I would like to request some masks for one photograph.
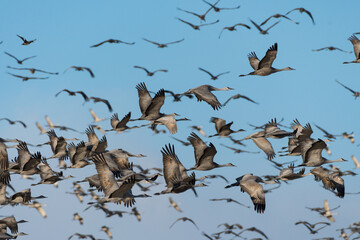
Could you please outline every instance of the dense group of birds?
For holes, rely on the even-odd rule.
[[[175,143],[165,142],[161,151],[163,166],[144,169],[141,165],[130,163],[129,158],[145,158],[146,154],[135,154],[122,149],[108,149],[107,133],[121,134],[126,131],[135,131],[139,128],[147,128],[155,134],[166,133],[162,126],[163,124],[171,135],[177,133],[178,128],[184,128],[182,121],[190,121],[190,115],[179,119],[177,113],[162,113],[161,109],[167,98],[175,102],[181,102],[183,97],[206,102],[213,110],[207,107],[206,111],[220,110],[232,100],[243,98],[251,104],[260,104],[245,95],[235,94],[222,104],[213,92],[235,90],[230,87],[217,88],[211,85],[195,86],[186,91],[176,93],[172,90],[162,88],[154,91],[148,89],[149,83],[141,82],[134,86],[133,92],[137,91],[141,115],[136,118],[131,117],[133,109],[121,118],[117,112],[101,118],[91,109],[92,123],[83,126],[88,139],[66,138],[60,135],[59,130],[79,132],[71,127],[54,124],[46,115],[47,127],[35,122],[41,134],[46,134],[49,139],[46,143],[38,144],[23,141],[19,139],[0,139],[0,205],[8,208],[22,205],[36,209],[43,218],[47,217],[44,207],[47,196],[32,196],[30,187],[18,192],[13,188],[17,184],[11,180],[15,174],[20,174],[23,179],[35,179],[40,175],[40,181],[30,185],[52,184],[57,187],[60,182],[74,177],[65,173],[67,169],[93,168],[94,175],[73,182],[73,189],[67,193],[75,195],[82,204],[84,196],[90,196],[91,200],[85,210],[92,208],[102,211],[106,217],[132,215],[141,221],[141,216],[136,206],[136,199],[154,197],[165,194],[180,194],[189,190],[194,193],[194,197],[198,197],[197,187],[211,187],[204,179],[221,178],[227,183],[224,188],[236,187],[250,196],[255,214],[263,214],[267,207],[265,194],[278,188],[284,183],[313,175],[316,181],[321,181],[324,189],[331,191],[340,199],[346,196],[344,176],[353,176],[358,174],[350,170],[343,171],[335,165],[325,165],[331,163],[348,161],[342,158],[330,161],[323,156],[323,150],[330,152],[327,143],[334,141],[339,136],[349,139],[351,143],[355,142],[353,133],[331,134],[319,126],[315,125],[324,135],[324,139],[313,135],[313,129],[310,123],[301,124],[297,118],[288,126],[276,118],[265,120],[263,126],[254,126],[254,132],[241,139],[235,139],[232,135],[245,129],[232,130],[233,123],[217,117],[212,117],[209,122],[214,124],[216,133],[208,136],[200,126],[192,125],[187,140],[182,140],[172,136]],[[221,143],[221,145],[237,153],[263,154],[279,171],[278,175],[257,176],[256,171],[240,175],[234,182],[229,184],[226,176],[212,174],[198,177],[198,171],[206,171],[223,167],[237,167],[232,163],[220,164],[215,161],[217,150],[215,144],[206,142],[206,136],[229,139],[235,144],[245,147],[246,140],[252,140],[261,152],[252,152]],[[291,67],[277,69],[272,66],[278,51],[278,43],[274,43],[266,52],[261,61],[253,51],[248,54],[248,60],[254,71],[238,76],[243,77],[251,75],[266,76],[282,71],[296,70]],[[244,233],[251,231],[258,235],[256,239],[269,239],[265,233],[254,226],[244,227],[238,223],[233,224],[223,223],[217,226],[223,230],[211,234],[202,232],[202,238],[221,239],[228,237],[246,239]],[[197,25],[181,18],[176,19],[196,30],[218,24],[219,20],[208,22],[206,16],[210,11],[237,10],[241,6],[220,7],[220,0],[213,3],[202,0],[207,7],[203,15],[179,7],[178,11],[197,18],[203,23]],[[9,58],[8,74],[23,81],[47,79],[60,73],[32,68],[14,67]],[[315,211],[329,221],[313,223],[298,221],[294,225],[304,225],[310,234],[315,234],[335,221],[333,211],[340,206],[330,209],[328,201],[324,200],[323,207],[309,207],[310,211]],[[295,13],[306,13],[314,25],[315,21],[310,11],[303,8],[295,8],[284,14],[276,14],[269,17],[260,24],[250,21],[261,34],[269,34],[269,30],[281,22],[275,22],[264,30],[265,26],[274,18],[287,20],[297,25]],[[0,239],[14,239],[28,233],[18,232],[18,224],[28,220],[18,220],[10,215],[0,219]],[[98,97],[91,97],[81,90],[62,89],[54,95],[59,97],[66,93],[70,96],[80,95],[86,103],[91,100],[104,103],[109,111],[114,112],[109,100]],[[178,144],[194,147],[194,167],[187,168],[182,164],[181,155],[176,150]],[[339,230],[343,239],[360,239],[360,222],[356,222]],[[354,34],[348,38],[354,48],[355,60],[343,63],[360,63],[360,41]],[[119,44],[132,45],[136,43],[113,39],[109,39],[90,46],[90,48],[100,47],[104,44]],[[84,66],[71,66],[64,70],[63,74],[72,69],[76,71],[86,71],[91,78],[95,78],[94,70]],[[274,161],[277,156],[301,156],[302,163]],[[288,138],[288,145],[276,151],[269,140]],[[232,26],[224,27],[219,34],[219,39],[226,31],[237,31],[238,27],[253,28],[247,24],[237,23]],[[152,77],[157,73],[166,74],[168,69],[159,69],[151,71],[144,67],[135,65],[134,68],[145,71],[147,76]],[[166,43],[158,43],[143,37],[144,41],[162,48],[181,43],[184,39]],[[44,146],[51,147],[53,155],[45,157],[39,150],[31,152],[28,147],[37,148]],[[223,201],[237,204],[246,208],[251,207],[233,198],[214,198],[209,201]],[[165,181],[164,190],[151,194],[146,193],[154,186],[161,184],[162,176]],[[214,74],[199,66],[199,70],[207,74],[214,81],[228,72]],[[198,230],[198,226],[190,217],[177,218],[169,227],[188,220]],[[75,233],[67,238],[96,239],[92,234]],[[28,40],[21,35],[17,35],[22,45],[39,44],[36,39]],[[10,125],[19,124],[25,128],[27,124],[20,120],[14,120],[4,117],[0,121],[7,121]],[[19,60],[6,50],[4,54],[16,60],[19,66],[36,55]],[[178,212],[183,212],[174,198],[169,196],[170,205]],[[336,80],[337,83],[352,93],[355,98],[359,97],[360,93]],[[113,236],[108,226],[100,226],[101,230],[112,240]],[[74,213],[73,220],[84,225],[84,220],[79,213]],[[48,162],[58,158],[58,171],[53,170]],[[8,154],[8,148],[16,148],[18,155],[11,159]],[[21,71],[30,71],[30,74],[41,73],[49,76],[25,76]],[[331,50],[347,51],[331,46],[312,51]],[[360,168],[356,156],[351,156],[356,168]],[[105,120],[110,122],[109,127],[99,126]],[[117,210],[109,210],[108,205],[121,204],[116,206]],[[98,137],[95,130],[100,131],[104,136]],[[144,124],[135,124],[141,121],[148,121]],[[9,195],[9,189],[15,192]],[[274,186],[266,189],[265,185]],[[320,239],[335,239],[332,237]],[[134,186],[139,187],[133,191]]]

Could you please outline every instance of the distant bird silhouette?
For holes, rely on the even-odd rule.
[[[265,30],[263,30],[260,26],[250,19],[251,23],[258,29],[260,33],[264,35],[268,34],[268,31],[273,27],[279,23],[281,21],[276,22],[268,28]]]
[[[347,53],[351,53],[352,52],[342,50],[342,49],[336,47],[330,46],[328,47],[324,47],[319,49],[315,49],[311,51],[318,51],[327,50],[332,51],[336,50]]]
[[[251,153],[256,154],[261,152],[252,152],[239,149],[227,146],[223,144],[219,144],[225,147],[234,151],[234,153],[239,153],[237,154],[245,152],[246,153]]]
[[[204,0],[202,1],[204,2],[209,5],[210,5],[212,9],[214,9],[215,12],[220,12],[222,10],[232,10],[239,9],[240,7],[240,5],[236,7],[228,8],[220,8],[216,6],[220,1],[221,0],[219,0],[214,4],[212,4]]]
[[[218,199],[208,199],[211,201],[226,201],[228,203],[233,202],[238,204],[247,208],[251,208],[250,207],[239,202],[231,198],[222,198]]]
[[[199,229],[195,222],[191,219],[186,217],[183,217],[178,219],[169,227],[171,228],[179,221],[184,221],[182,222],[189,221],[198,229]]]
[[[9,124],[13,125],[17,123],[20,123],[25,129],[27,127],[25,123],[23,121],[17,120],[14,121],[7,118],[1,118],[0,121],[3,120],[5,120],[9,122]]]
[[[50,78],[48,77],[30,77],[18,75],[7,72],[9,74],[15,77],[20,78],[23,80],[21,81],[36,80],[44,80]]]
[[[200,27],[207,26],[207,25],[211,25],[215,24],[219,22],[219,20],[216,21],[211,23],[206,23],[198,25],[193,24],[182,19],[178,18],[176,18],[180,21],[188,25],[194,29],[195,30],[200,30]]]
[[[145,68],[140,66],[134,66],[134,68],[136,68],[144,70],[147,74],[147,76],[151,76],[149,77],[153,76],[156,72],[168,72],[168,70],[164,69],[159,69],[152,72],[151,72]]]
[[[44,71],[39,69],[31,68],[17,68],[9,66],[7,66],[8,68],[18,70],[29,70],[31,74],[34,74],[36,72],[40,72],[48,74],[57,75],[60,73],[56,72],[55,73]]]
[[[129,45],[133,45],[136,43],[134,42],[126,42],[119,40],[113,39],[109,39],[107,40],[106,40],[97,44],[90,46],[91,48],[95,47],[99,47],[101,45],[105,43],[121,43]]]
[[[304,221],[298,221],[300,222],[296,222],[295,225],[303,224],[310,232],[310,234],[314,234],[318,233],[318,231],[330,225],[330,223],[324,222],[320,222],[313,224],[308,223],[310,222]],[[316,230],[314,228],[317,226],[315,225],[320,225],[318,224],[323,224],[325,225]]]
[[[336,80],[336,82],[340,84],[342,86],[348,90],[354,94],[352,95],[356,98],[355,99],[360,96],[360,92],[355,91],[348,87],[344,85],[340,82]]]
[[[328,132],[324,129],[315,124],[316,127],[325,134],[324,136],[329,139],[336,139],[336,136]]]
[[[354,155],[352,155],[352,159],[355,165],[356,170],[358,168],[360,168],[360,164],[357,159]]]
[[[205,18],[206,16],[212,8],[209,8],[205,13],[201,15],[190,11],[184,10],[180,8],[176,8],[179,10],[185,12],[189,14],[191,14],[199,18],[200,20],[205,21],[206,21]]]
[[[99,118],[92,109],[88,110],[90,111],[90,113],[94,120],[93,122],[96,122],[94,123],[99,122],[107,119],[103,118]]]
[[[275,14],[271,16],[265,20],[265,21],[260,24],[260,26],[262,26],[268,22],[271,18],[279,18],[281,17],[286,19],[296,24],[299,24],[299,22],[296,22],[284,15],[280,14]]]
[[[73,91],[66,89],[64,89],[60,91],[56,94],[55,95],[56,98],[61,92],[66,92],[70,95],[68,96],[74,96],[78,93],[79,94],[83,97],[86,102],[90,100],[89,99],[86,94],[82,91]]]
[[[28,45],[34,42],[35,40],[36,42],[36,39],[28,41],[28,40],[23,37],[19,35],[16,35],[23,41],[22,45]]]
[[[177,203],[170,197],[169,196],[169,200],[172,208],[173,207],[176,211],[181,212],[183,211],[179,208],[179,207]]]
[[[217,80],[218,78],[219,77],[225,74],[231,73],[229,72],[231,71],[224,72],[217,75],[214,75],[212,74],[208,71],[202,68],[200,68],[198,69],[208,74],[208,76],[209,74],[212,80]]]
[[[294,11],[299,11],[301,13],[305,12],[311,19],[313,23],[314,24],[315,24],[312,14],[307,10],[303,8],[296,8],[286,13],[286,15],[287,15]]]
[[[238,29],[235,27],[240,26],[242,26],[248,28],[246,29],[251,29],[251,27],[245,24],[241,23],[238,23],[234,25],[229,27],[224,27],[220,33],[218,38],[220,39],[222,34],[224,30],[232,31],[236,31]]]
[[[93,103],[102,102],[107,105],[109,111],[112,112],[113,110],[111,106],[109,101],[108,100],[96,97],[89,97],[89,99],[91,99],[95,102]]]
[[[105,232],[108,236],[111,240],[113,237],[111,231],[110,233],[110,228],[106,226],[102,226],[101,229],[101,231]]]
[[[206,133],[205,132],[202,128],[201,126],[190,126],[192,129],[197,131],[202,135],[205,137],[206,137]]]
[[[242,77],[250,75],[254,75],[265,76],[278,72],[282,71],[295,70],[294,68],[288,67],[280,69],[273,68],[272,65],[277,55],[278,48],[278,44],[276,43],[270,47],[267,51],[266,54],[260,62],[256,55],[254,51],[247,55],[251,66],[254,70],[254,71],[248,74],[244,75],[239,75],[239,77]]]
[[[231,97],[225,102],[221,105],[224,106],[231,100],[234,99],[234,100],[236,99],[243,98],[253,103],[258,104],[258,103],[249,98],[245,96],[240,94],[237,94]]]
[[[256,232],[263,236],[264,237],[266,238],[264,239],[268,239],[268,238],[265,234],[265,233],[258,229],[254,227],[249,227],[251,228],[247,228],[241,231],[238,235],[242,234],[243,232],[248,231]]]
[[[158,46],[158,48],[164,48],[169,46],[167,45],[179,43],[185,40],[183,39],[177,41],[165,43],[159,43],[152,41],[149,40],[145,38],[143,38],[143,40]]]
[[[354,52],[356,59],[354,61],[348,62],[343,62],[343,64],[356,63],[360,63],[360,40],[354,35],[353,35],[348,38],[348,40],[352,43],[354,51]]]
[[[20,60],[14,56],[9,53],[5,52],[4,51],[5,54],[13,58],[17,61],[18,64],[21,64],[25,61],[32,58],[36,57],[37,56],[33,56],[25,58],[21,60]]]
[[[90,75],[93,79],[95,76],[91,69],[87,67],[75,66],[71,66],[65,70],[64,73],[69,69],[73,68],[74,69],[77,71],[82,71],[86,70]]]

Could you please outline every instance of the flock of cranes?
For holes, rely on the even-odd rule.
[[[148,90],[149,83],[139,82],[132,90],[137,91],[140,116],[133,119],[132,109],[122,117],[117,113],[101,118],[91,109],[89,110],[94,122],[84,126],[84,133],[67,126],[53,124],[49,117],[45,117],[47,124],[45,128],[37,121],[36,125],[42,134],[46,134],[50,140],[42,144],[36,144],[18,139],[0,139],[0,205],[7,209],[21,205],[36,209],[43,218],[48,217],[43,207],[46,195],[32,196],[31,189],[43,184],[50,184],[57,187],[61,181],[69,181],[77,176],[67,174],[68,169],[79,171],[83,168],[92,168],[94,174],[73,182],[73,191],[66,193],[75,195],[82,204],[86,195],[92,198],[85,210],[94,209],[103,211],[106,217],[132,215],[140,222],[141,217],[136,200],[170,194],[168,198],[171,206],[178,212],[183,212],[178,203],[171,197],[189,191],[193,192],[195,197],[199,197],[197,188],[212,189],[205,179],[222,178],[226,183],[223,187],[227,189],[234,187],[250,197],[253,207],[232,198],[213,198],[208,200],[218,202],[235,203],[245,208],[253,208],[254,214],[264,214],[270,206],[266,202],[266,194],[280,187],[282,183],[298,180],[312,175],[316,181],[321,181],[324,188],[342,199],[346,196],[344,176],[353,176],[358,174],[350,170],[341,171],[339,167],[327,164],[346,162],[344,158],[329,160],[323,156],[323,150],[329,151],[327,143],[335,140],[340,135],[334,135],[315,125],[324,135],[325,139],[314,136],[312,127],[310,123],[303,125],[295,118],[291,124],[286,125],[275,118],[263,121],[263,126],[254,126],[257,131],[239,139],[235,139],[236,134],[247,130],[241,129],[233,130],[234,121],[230,121],[217,117],[211,117],[209,122],[214,124],[215,132],[211,135],[206,134],[201,126],[192,125],[186,141],[172,136],[172,138],[186,147],[191,146],[194,152],[194,166],[187,169],[188,159],[184,167],[182,153],[178,149],[179,143],[164,142],[163,147],[158,149],[162,156],[162,167],[144,169],[141,165],[130,162],[128,158],[147,158],[143,153],[135,154],[123,149],[109,149],[108,134],[120,134],[130,131],[135,132],[147,127],[155,134],[163,133],[172,135],[183,129],[191,114],[190,110],[182,119],[178,113],[163,113],[161,110],[167,99],[173,98],[173,102],[181,102],[184,97],[207,103],[211,108],[204,105],[204,111],[221,111],[231,100],[244,99],[253,104],[260,104],[245,95],[235,94],[222,104],[213,92],[235,90],[231,87],[220,88],[205,84],[182,91],[160,88],[155,92]],[[225,176],[215,174],[196,177],[204,172],[229,167],[240,167],[232,163],[220,163],[221,159],[217,154],[216,143],[206,142],[219,136],[219,141],[231,140],[235,144],[245,147],[246,140],[250,140],[262,151],[254,152],[219,144],[237,153],[250,153],[265,157],[279,171],[278,175],[257,176],[256,169],[251,173],[243,173],[235,179],[235,183],[229,183]],[[291,67],[277,69],[272,66],[277,56],[278,43],[274,42],[260,61],[254,51],[248,54],[249,62],[254,71],[238,76],[245,77],[252,75],[267,76],[283,71],[296,70]],[[202,237],[210,239],[222,239],[229,235],[234,238],[246,238],[242,235],[247,232],[255,232],[260,240],[269,236],[255,226],[245,228],[238,223],[224,223],[217,226],[225,228],[222,231],[210,234],[202,232]],[[219,7],[220,0],[213,3],[202,0],[208,7],[204,15],[180,8],[176,9],[187,16],[195,16],[202,22],[198,25],[182,18],[176,18],[181,24],[185,24],[196,30],[201,30],[205,26],[218,25],[219,19],[208,23],[206,16],[210,11],[237,10],[241,6],[227,7]],[[298,221],[293,225],[302,225],[309,230],[309,234],[315,234],[330,226],[335,220],[333,211],[339,207],[330,208],[326,199],[323,207],[308,208],[312,211],[316,211],[330,222],[309,223],[308,221]],[[32,220],[18,220],[9,212],[8,216],[0,219],[0,239],[14,239],[28,234],[18,231],[18,224]],[[270,30],[282,21],[277,21],[264,30],[263,27],[274,19],[284,19],[298,25],[298,22],[288,16],[295,11],[306,13],[315,25],[311,12],[303,8],[296,8],[284,14],[275,14],[267,18],[260,24],[250,21],[261,34],[268,34]],[[81,90],[70,90],[65,88],[54,94],[58,99],[64,95],[73,96],[80,95],[85,103],[91,100],[105,104],[109,112],[113,112],[113,108],[108,99],[91,96]],[[59,75],[59,72],[51,72],[35,68],[6,66],[11,71],[30,71],[31,74],[40,73],[50,75],[46,77],[31,77],[8,72],[8,74],[24,81],[49,79],[51,75]],[[360,223],[355,223],[340,229],[343,239],[360,238]],[[360,63],[360,40],[353,34],[348,39],[353,45],[355,60],[343,64]],[[15,174],[32,181],[29,188],[16,192],[13,186],[16,186]],[[68,70],[85,71],[92,78],[96,78],[93,70],[89,67],[72,65],[62,72],[70,75]],[[147,77],[168,73],[168,69],[159,69],[151,71],[144,67],[136,65],[132,68],[143,70]],[[89,47],[96,48],[106,43],[132,45],[136,43],[111,38]],[[223,27],[218,37],[220,39],[224,31],[237,31],[238,27],[251,30],[250,25],[238,23],[228,27]],[[162,48],[182,43],[185,39],[164,43],[159,43],[143,37],[144,41]],[[181,221],[193,224],[196,229],[200,230],[198,224],[190,218],[183,216],[174,221],[168,228],[175,228]],[[220,77],[231,72],[227,71],[215,74],[199,66],[198,69],[208,75],[212,81],[218,81]],[[269,139],[287,139],[288,144],[280,150],[275,150]],[[59,131],[70,131],[79,134],[86,134],[87,138],[64,138]],[[7,122],[11,125],[19,124],[26,128],[25,122],[2,117],[0,124]],[[67,238],[98,239],[91,234],[75,233]],[[5,55],[16,60],[19,65],[36,56],[19,59],[6,51]],[[85,220],[78,211],[73,216],[73,220],[82,226]],[[18,35],[24,46],[37,44],[36,39],[30,40]],[[115,238],[108,226],[103,225],[99,228],[111,239]],[[162,177],[165,181],[164,190],[157,192],[149,192],[152,187],[162,184]],[[336,79],[337,83],[352,93],[355,99],[360,96],[360,92],[354,91]],[[46,157],[37,147],[46,146],[53,154]],[[288,163],[278,162],[276,156],[286,156],[293,161]],[[353,133],[344,132],[341,136],[355,142]],[[332,46],[318,49],[312,51],[333,50],[346,51]],[[49,162],[58,159],[58,170],[54,170]],[[8,151],[14,147],[18,154],[12,158]],[[360,167],[356,157],[351,156],[356,169]],[[115,204],[119,210],[113,211],[107,207]],[[297,155],[302,158],[302,162],[295,165]],[[106,129],[99,125],[106,122],[109,127]],[[104,136],[98,137],[95,130],[99,130]],[[38,149],[34,152],[30,151],[29,147]],[[268,185],[274,185],[274,188],[264,188]],[[39,176],[40,182],[33,181]],[[9,189],[15,193],[10,196]],[[148,121],[141,125],[139,121]],[[88,186],[86,192],[83,186]],[[143,193],[137,194],[138,189]]]

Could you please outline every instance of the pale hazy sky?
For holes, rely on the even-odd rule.
[[[336,83],[335,79],[356,90],[360,90],[358,79],[360,64],[341,64],[355,59],[354,55],[337,51],[315,52],[311,50],[333,45],[347,51],[353,51],[351,43],[346,39],[359,30],[358,23],[359,1],[311,1],[263,0],[251,1],[221,0],[219,7],[234,7],[241,5],[240,9],[217,13],[212,11],[207,15],[207,22],[221,21],[215,25],[206,26],[197,32],[176,19],[178,17],[196,24],[200,23],[199,19],[178,10],[177,7],[198,13],[204,13],[209,7],[200,0],[167,1],[163,0],[145,1],[3,1],[0,10],[0,42],[1,83],[0,98],[3,102],[1,117],[24,120],[28,128],[0,122],[1,138],[17,138],[35,144],[48,141],[47,135],[39,135],[35,122],[45,125],[45,114],[55,123],[84,131],[92,121],[89,111],[90,107],[101,117],[111,117],[104,103],[84,103],[80,96],[71,97],[64,93],[54,97],[61,89],[81,90],[90,96],[107,98],[121,118],[131,110],[133,118],[140,116],[136,86],[139,82],[145,82],[149,90],[156,92],[162,87],[179,93],[207,83],[217,87],[233,87],[233,91],[216,93],[221,103],[238,92],[257,101],[258,105],[240,99],[231,102],[219,111],[213,111],[209,105],[185,98],[179,103],[173,103],[171,97],[166,100],[161,112],[170,113],[175,112],[193,121],[178,123],[179,132],[173,136],[185,140],[191,132],[190,125],[201,125],[210,136],[215,130],[209,119],[214,116],[234,121],[233,129],[244,128],[247,132],[237,133],[233,138],[240,139],[256,131],[247,124],[261,125],[273,118],[285,119],[283,123],[288,125],[297,117],[302,124],[309,122],[314,128],[313,138],[325,138],[313,124],[317,124],[335,134],[355,131],[355,145],[340,137],[329,145],[333,155],[322,154],[328,159],[343,157],[350,162],[335,164],[343,170],[354,170],[351,155],[358,155],[357,141],[359,112],[359,102],[352,97],[351,93]],[[209,180],[209,186],[198,190],[198,199],[190,191],[172,196],[180,205],[184,213],[179,213],[169,207],[168,195],[139,199],[135,205],[142,215],[142,221],[138,222],[134,216],[105,218],[103,212],[93,209],[83,212],[91,198],[86,197],[85,203],[80,204],[75,196],[65,193],[71,191],[72,182],[97,173],[93,165],[82,169],[66,170],[63,174],[77,177],[59,183],[59,188],[43,185],[32,187],[33,196],[43,194],[49,198],[40,201],[46,205],[48,219],[42,219],[36,211],[25,206],[5,207],[0,210],[0,215],[14,215],[18,219],[25,219],[30,222],[19,225],[19,230],[30,234],[20,239],[65,239],[75,232],[93,235],[98,238],[108,239],[100,229],[104,224],[110,227],[115,239],[204,239],[202,231],[209,234],[222,230],[216,226],[224,222],[241,224],[245,227],[258,227],[271,239],[310,239],[322,237],[338,237],[341,233],[335,230],[359,220],[358,202],[360,195],[347,195],[342,199],[327,191],[311,176],[286,184],[266,195],[266,210],[264,214],[257,214],[248,195],[240,192],[239,188],[224,189],[226,183],[220,179]],[[123,148],[133,153],[146,154],[146,158],[130,160],[145,167],[162,167],[161,148],[168,143],[175,144],[176,153],[187,169],[194,165],[193,149],[182,145],[171,138],[169,133],[155,136],[149,129],[135,129],[119,135],[114,133],[107,134],[109,149]],[[196,172],[197,177],[213,174],[223,174],[230,182],[248,172],[258,176],[279,174],[266,159],[264,153],[235,155],[219,143],[235,147],[229,139],[204,139],[213,142],[218,152],[214,160],[220,164],[231,162],[238,167],[217,169],[206,172]],[[252,72],[246,55],[254,50],[261,59],[269,47],[278,42],[278,54],[273,66],[279,68],[290,66],[297,71],[282,72],[265,77],[251,76],[241,78],[237,75]],[[304,207],[321,207],[326,198],[332,208],[341,205],[336,211],[335,222],[312,237],[304,226],[294,226],[295,221],[303,220],[314,222],[327,220]],[[261,35],[248,20],[260,23],[274,13],[285,13],[296,7],[304,7],[314,15],[315,26],[305,13],[293,12],[287,16],[301,24],[297,25],[284,19],[266,35]],[[29,76],[29,72],[11,70],[6,67],[33,67],[60,74],[45,80],[21,81],[6,72]],[[346,192],[360,192],[359,177],[345,177]],[[142,70],[133,68],[134,64],[153,69],[168,68],[168,73],[159,73],[149,79]],[[13,175],[11,184],[19,191],[29,187],[32,181]],[[110,38],[136,43],[134,45],[106,44],[94,49],[90,46]],[[184,42],[161,49],[141,39],[144,38],[159,42],[170,42],[185,38]],[[240,22],[247,24],[253,29],[239,28],[237,32],[224,31],[219,40],[220,29]],[[212,202],[208,199],[230,197],[252,207],[248,209],[232,203]],[[63,71],[71,65],[90,67],[96,76],[93,80],[87,72]],[[216,73],[231,71],[215,82],[197,68],[202,67]],[[198,224],[200,231],[187,222],[180,222],[170,229],[170,225],[178,218],[185,216],[191,218]],[[8,52],[19,58],[38,56],[19,65],[2,51]],[[270,139],[276,151],[287,145],[287,139]],[[57,131],[59,135],[87,140],[85,134]],[[40,151],[49,158],[52,154],[48,145],[41,148],[30,147],[30,152]],[[16,34],[37,40],[29,46],[23,46]],[[75,211],[84,217],[84,226],[71,220]],[[296,164],[301,163],[301,157],[276,157],[277,162],[297,160]],[[151,189],[150,195],[165,188],[162,176],[158,186]],[[111,210],[130,210],[121,205],[108,204]],[[258,151],[254,143],[248,140],[245,150]],[[254,233],[245,233],[244,238],[262,237]],[[57,160],[49,160],[52,167],[58,171]],[[9,156],[13,160],[17,150],[9,149]],[[105,130],[110,128],[109,120],[101,123]],[[139,195],[140,189],[135,186],[133,192]],[[271,19],[268,26],[276,21]],[[38,72],[37,76],[47,76]]]

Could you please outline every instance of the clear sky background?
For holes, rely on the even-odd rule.
[[[231,87],[236,90],[225,92],[215,92],[221,103],[238,92],[257,101],[259,106],[241,99],[229,102],[227,106],[216,112],[206,103],[184,98],[182,102],[173,103],[171,98],[166,99],[162,112],[179,114],[192,120],[191,122],[179,122],[175,137],[185,140],[191,132],[190,125],[201,125],[210,136],[216,132],[209,120],[212,116],[234,121],[233,129],[244,128],[246,132],[236,134],[233,138],[240,139],[256,131],[247,124],[262,125],[272,118],[283,119],[287,126],[297,117],[302,124],[309,122],[314,128],[313,138],[325,138],[313,124],[317,124],[335,134],[354,131],[355,145],[340,136],[329,145],[333,155],[322,154],[329,159],[345,158],[350,162],[334,164],[344,170],[354,170],[351,155],[358,155],[358,137],[359,102],[345,89],[334,81],[339,81],[355,90],[360,90],[359,75],[359,64],[341,64],[355,59],[354,55],[337,51],[315,52],[311,50],[333,45],[347,51],[353,51],[351,43],[346,39],[360,30],[358,25],[359,1],[310,1],[264,0],[248,1],[222,0],[218,7],[235,7],[239,5],[241,9],[208,13],[206,22],[221,21],[215,25],[207,26],[196,31],[176,19],[178,17],[196,24],[200,23],[199,19],[178,10],[176,7],[203,14],[209,6],[200,0],[167,1],[163,0],[145,1],[19,1],[3,1],[0,10],[0,42],[1,84],[0,93],[2,117],[24,121],[29,127],[25,129],[19,125],[9,125],[4,121],[0,122],[1,138],[18,138],[33,144],[47,142],[49,137],[40,134],[34,122],[46,125],[44,117],[48,115],[54,123],[71,127],[83,132],[93,121],[88,109],[93,108],[98,116],[108,118],[112,115],[102,103],[84,103],[80,96],[54,95],[62,89],[81,90],[90,96],[107,98],[121,118],[131,110],[133,118],[140,116],[136,86],[139,82],[145,82],[149,90],[156,92],[162,87],[179,93],[207,83],[217,87]],[[239,188],[224,189],[226,183],[220,179],[209,180],[209,186],[198,190],[198,199],[190,191],[172,196],[184,211],[180,213],[169,207],[168,195],[136,200],[136,206],[142,216],[141,223],[133,216],[105,218],[103,212],[93,209],[84,212],[90,197],[81,205],[74,195],[65,193],[71,191],[72,182],[97,173],[93,165],[82,169],[66,170],[63,174],[76,177],[59,183],[59,188],[46,185],[31,187],[33,196],[43,194],[49,198],[42,200],[49,218],[44,219],[34,210],[25,206],[5,207],[0,210],[0,215],[14,215],[18,219],[27,219],[29,223],[21,224],[18,229],[29,234],[21,239],[65,239],[75,232],[93,235],[98,238],[108,238],[100,229],[104,224],[110,227],[115,239],[205,239],[200,232],[213,233],[222,230],[216,226],[224,222],[242,224],[245,228],[254,226],[264,231],[270,239],[309,239],[323,237],[339,237],[339,229],[359,220],[359,195],[347,195],[342,199],[327,191],[311,176],[284,184],[278,189],[266,195],[266,210],[264,214],[257,214],[248,195],[240,192]],[[146,158],[131,160],[145,167],[162,167],[161,149],[165,144],[172,143],[180,160],[188,169],[194,165],[193,149],[182,145],[171,138],[169,133],[156,135],[149,129],[143,128],[119,134],[107,133],[109,149],[122,148],[134,153],[146,154]],[[236,148],[228,138],[203,139],[213,142],[218,151],[215,161],[221,164],[231,162],[238,167],[217,169],[206,172],[196,172],[197,177],[213,174],[222,174],[231,182],[243,174],[250,173],[260,176],[279,173],[266,158],[264,153],[237,155],[220,145],[220,142]],[[259,76],[237,77],[252,71],[246,55],[254,50],[261,59],[270,45],[278,42],[278,54],[273,66],[277,68],[292,67],[297,71],[282,72],[264,77]],[[304,226],[293,225],[298,220],[313,222],[328,220],[305,207],[321,207],[326,198],[332,208],[341,205],[333,223],[313,237]],[[287,16],[301,23],[297,25],[284,19],[266,35],[261,35],[248,19],[260,23],[273,14],[278,13],[284,14],[297,7],[304,7],[312,13],[316,24],[304,13],[293,12]],[[25,82],[6,73],[9,72],[27,76],[31,73],[7,69],[7,67],[32,67],[59,73],[46,80],[32,80]],[[344,176],[347,193],[360,192],[359,177]],[[29,187],[34,182],[13,174],[11,184],[19,191]],[[168,68],[168,73],[159,73],[150,78],[141,70],[133,68],[134,64],[153,69]],[[218,36],[222,28],[239,22],[251,25],[251,30],[240,27],[234,32],[224,31],[220,40]],[[164,43],[186,38],[183,42],[161,49],[141,39],[143,38]],[[110,38],[136,43],[132,46],[120,44],[105,44],[97,48],[89,47]],[[250,210],[233,203],[212,202],[208,199],[230,197],[250,206]],[[202,67],[214,73],[232,71],[215,82],[197,68]],[[70,65],[91,67],[96,77],[92,79],[87,72],[77,72],[72,69],[63,74]],[[199,227],[199,231],[188,222],[176,224],[172,229],[168,228],[176,219],[185,216],[193,219]],[[86,134],[57,131],[58,136],[87,140]],[[38,56],[20,65],[3,53],[5,50],[19,58]],[[276,152],[288,144],[286,139],[270,139]],[[41,148],[29,147],[31,152],[40,151],[49,158],[52,154],[49,145]],[[296,164],[302,163],[300,157],[278,157],[274,160],[281,162],[297,160]],[[165,188],[164,179],[160,177],[158,186],[151,188],[150,195]],[[36,41],[28,46],[22,46],[17,34]],[[75,211],[84,217],[84,226],[71,220]],[[111,210],[132,210],[120,205],[108,204]],[[244,150],[259,151],[250,139]],[[262,237],[255,233],[246,233],[242,235],[249,238]],[[54,169],[58,171],[57,160],[48,160]],[[16,155],[16,149],[9,149],[9,156],[12,160]],[[100,123],[104,129],[110,129],[109,120]],[[135,186],[133,192],[140,195],[140,189]],[[277,21],[272,18],[267,26]],[[40,73],[35,76],[48,76]]]

